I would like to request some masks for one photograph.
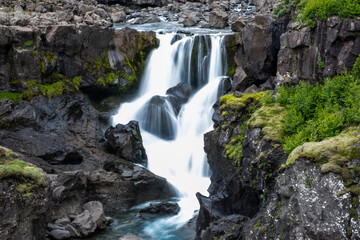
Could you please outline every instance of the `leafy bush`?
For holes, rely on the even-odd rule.
[[[284,122],[284,129],[282,134],[285,152],[289,153],[298,146],[306,142],[320,141],[326,138],[338,135],[343,129],[354,124],[360,124],[360,79],[357,71],[359,70],[355,64],[351,75],[348,71],[342,75],[326,79],[323,85],[318,84],[314,86],[309,83],[302,82],[297,86],[282,86],[278,91],[277,102],[286,108],[286,116]],[[360,62],[360,56],[356,62]]]
[[[339,15],[342,19],[349,18],[354,18],[360,15],[360,0],[302,0],[298,7],[300,7],[299,14],[300,19],[309,26],[313,28],[316,26],[315,20],[317,19],[321,20],[325,20],[329,17],[335,15]]]
[[[349,18],[354,18],[360,15],[360,0],[300,0],[282,0],[278,7],[274,10],[274,14],[278,17],[280,17],[286,14],[290,13],[291,7],[299,7],[298,13],[300,14],[298,19],[305,23],[312,28],[316,27],[316,19],[325,20],[329,17],[335,15],[339,15],[342,19]]]

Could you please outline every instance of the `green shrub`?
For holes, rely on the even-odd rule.
[[[282,134],[285,152],[289,153],[298,146],[306,142],[314,142],[320,141],[326,138],[338,135],[343,129],[352,125],[360,123],[360,80],[358,75],[346,72],[342,75],[333,77],[325,80],[323,85],[317,84],[315,86],[308,83],[302,82],[297,86],[283,86],[278,90],[277,97],[277,102],[286,108],[286,114],[284,122],[284,129]]]
[[[26,41],[24,44],[25,47],[29,47],[34,46],[34,41],[32,40],[28,40],[30,41]]]
[[[302,0],[299,6],[300,8],[298,12],[299,14],[299,19],[300,19],[309,26],[313,28],[316,26],[316,21],[317,19],[325,21],[329,17],[335,15],[339,15],[342,19],[349,18],[354,18],[360,15],[360,0]]]
[[[317,19],[325,21],[329,17],[335,15],[339,15],[342,19],[349,18],[354,18],[360,15],[360,0],[298,0],[282,0],[276,9],[274,9],[274,13],[278,18],[286,14],[290,13],[291,7],[298,7],[298,12],[299,16],[298,19],[305,23],[312,28],[316,27],[316,21]]]

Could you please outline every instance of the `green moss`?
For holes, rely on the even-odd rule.
[[[0,152],[2,156],[6,156],[2,160],[0,167],[0,179],[16,179],[18,182],[17,191],[20,193],[29,193],[41,187],[46,186],[46,179],[44,174],[41,169],[34,166],[30,164],[20,160],[15,157],[13,152],[6,148],[0,146]]]
[[[49,98],[50,99],[56,96],[63,94],[64,90],[70,90],[66,84],[64,82],[60,81],[52,84],[42,85],[44,84],[38,84],[37,86],[41,94]]]
[[[284,125],[285,113],[285,108],[276,103],[270,104],[263,106],[252,115],[248,121],[248,126],[251,128],[263,128],[261,130],[265,140],[270,141],[276,142],[280,142],[282,137],[281,133],[282,133]]]
[[[261,91],[263,92],[253,93],[248,93],[242,94],[242,96],[238,98],[231,94],[226,95],[220,98],[220,110],[222,111],[227,109],[230,110],[237,111],[241,109],[246,107],[249,104],[253,102],[256,104],[261,104],[262,102],[263,97],[267,95],[267,91]]]
[[[14,101],[15,102],[22,100],[22,95],[21,93],[5,92],[0,92],[0,100],[5,99],[9,99]]]
[[[25,47],[30,47],[34,46],[34,41],[32,40],[28,40],[30,41],[26,41],[24,44]]]
[[[349,162],[352,158],[354,150],[356,150],[355,143],[360,142],[360,127],[352,127],[342,132],[342,133],[337,136],[324,140],[320,142],[307,142],[293,150],[289,156],[286,163],[281,166],[281,169],[288,167],[293,165],[297,159],[302,158],[306,158],[312,160],[313,162],[324,163],[321,168],[322,173],[326,173],[332,171],[340,172],[339,167],[341,168],[345,163]]]

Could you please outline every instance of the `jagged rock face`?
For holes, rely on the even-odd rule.
[[[246,224],[244,232],[244,239],[264,239],[273,238],[296,239],[348,239],[351,227],[354,233],[352,239],[359,237],[358,232],[355,231],[357,224],[352,224],[350,220],[351,197],[350,192],[338,198],[337,193],[345,188],[343,182],[339,177],[332,173],[324,175],[320,173],[320,169],[312,163],[305,160],[301,160],[296,162],[291,168],[280,174],[276,179],[275,193],[270,197],[267,209],[261,212],[253,219],[251,223]]]
[[[272,76],[276,75],[277,54],[280,48],[279,36],[284,26],[274,20],[271,15],[264,15],[257,15],[254,20],[246,23],[240,23],[241,27],[234,26],[241,33],[237,34],[237,39],[236,41],[238,45],[235,57],[235,62],[240,69],[238,71],[246,73],[238,82],[243,79],[247,79],[247,82],[254,82],[257,86],[263,83]],[[250,86],[243,82],[245,86],[240,86],[242,91]],[[251,81],[247,78],[251,78]]]
[[[358,33],[360,30],[360,19],[350,19],[342,20],[338,17],[334,16],[323,22],[318,22],[316,28],[312,29],[305,27],[298,30],[296,23],[290,24],[287,32],[281,35],[281,49],[278,56],[278,74],[286,77],[285,81],[289,79],[301,79],[314,80],[318,78],[332,76],[343,73],[345,69],[351,70],[356,58],[360,53],[360,37]]]
[[[48,171],[59,171],[65,169],[83,168],[88,170],[101,167],[101,156],[97,156],[96,152],[99,153],[97,139],[101,138],[99,126],[98,112],[81,93],[75,94],[65,94],[49,99],[43,96],[39,96],[30,101],[24,101],[17,103],[7,100],[0,101],[0,107],[3,111],[1,122],[2,128],[0,132],[1,140],[1,144],[18,152],[26,156],[28,160],[43,168]]]
[[[43,188],[33,192],[30,196],[26,197],[21,193],[16,190],[18,183],[13,179],[1,179],[0,184],[0,200],[2,208],[0,216],[0,238],[6,240],[10,240],[45,239],[46,236],[45,227],[48,220],[48,211],[50,204],[49,198],[50,200],[49,188]]]
[[[105,211],[114,211],[125,210],[137,204],[156,199],[165,199],[176,195],[170,184],[164,178],[160,177],[141,167],[128,163],[128,165],[123,164],[119,165],[117,169],[110,166],[106,168],[115,172],[108,172],[104,170],[98,170],[88,173],[81,171],[66,172],[52,176],[51,183],[53,200],[55,204],[51,214],[52,219],[57,219],[75,214],[79,214],[83,212],[82,206],[89,201],[98,201],[102,203]]]
[[[142,139],[138,122],[134,121],[130,121],[127,125],[117,124],[116,127],[111,127],[106,130],[105,134],[106,140],[107,138],[109,144],[114,151],[122,158],[131,162],[143,164],[145,166],[147,166],[147,155],[142,143]]]
[[[24,83],[34,79],[39,83],[51,83],[61,80],[58,78],[65,77],[71,79],[81,76],[80,89],[98,89],[109,92],[123,91],[138,83],[140,74],[144,66],[145,60],[151,49],[157,46],[158,42],[153,32],[146,32],[140,33],[135,30],[128,28],[114,32],[113,28],[82,25],[56,25],[51,27],[34,27],[4,26],[0,27],[0,52],[1,60],[0,75],[1,91],[19,91],[24,89]]]

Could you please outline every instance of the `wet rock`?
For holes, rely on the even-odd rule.
[[[139,116],[141,126],[146,130],[164,139],[170,140],[175,138],[176,133],[176,129],[175,124],[173,119],[179,112],[181,105],[177,98],[173,96],[169,96],[165,97],[156,95],[149,100],[144,106],[142,111],[140,111]]]
[[[119,240],[143,240],[143,239],[131,233],[129,233],[125,235],[118,239]]]
[[[175,96],[182,104],[187,102],[190,97],[192,92],[192,88],[191,87],[188,83],[182,82],[171,88],[169,88],[166,92],[166,94]]]
[[[129,161],[142,164],[146,166],[147,164],[147,156],[144,148],[142,143],[142,139],[138,122],[134,121],[130,121],[129,123],[125,125],[121,124],[117,124],[116,127],[111,127],[106,130],[105,134],[106,140],[107,138],[108,143],[118,156]]]
[[[179,205],[176,203],[160,203],[156,204],[150,204],[150,206],[143,209],[139,211],[140,218],[149,219],[160,216],[161,215],[175,215],[179,213],[180,209]]]

